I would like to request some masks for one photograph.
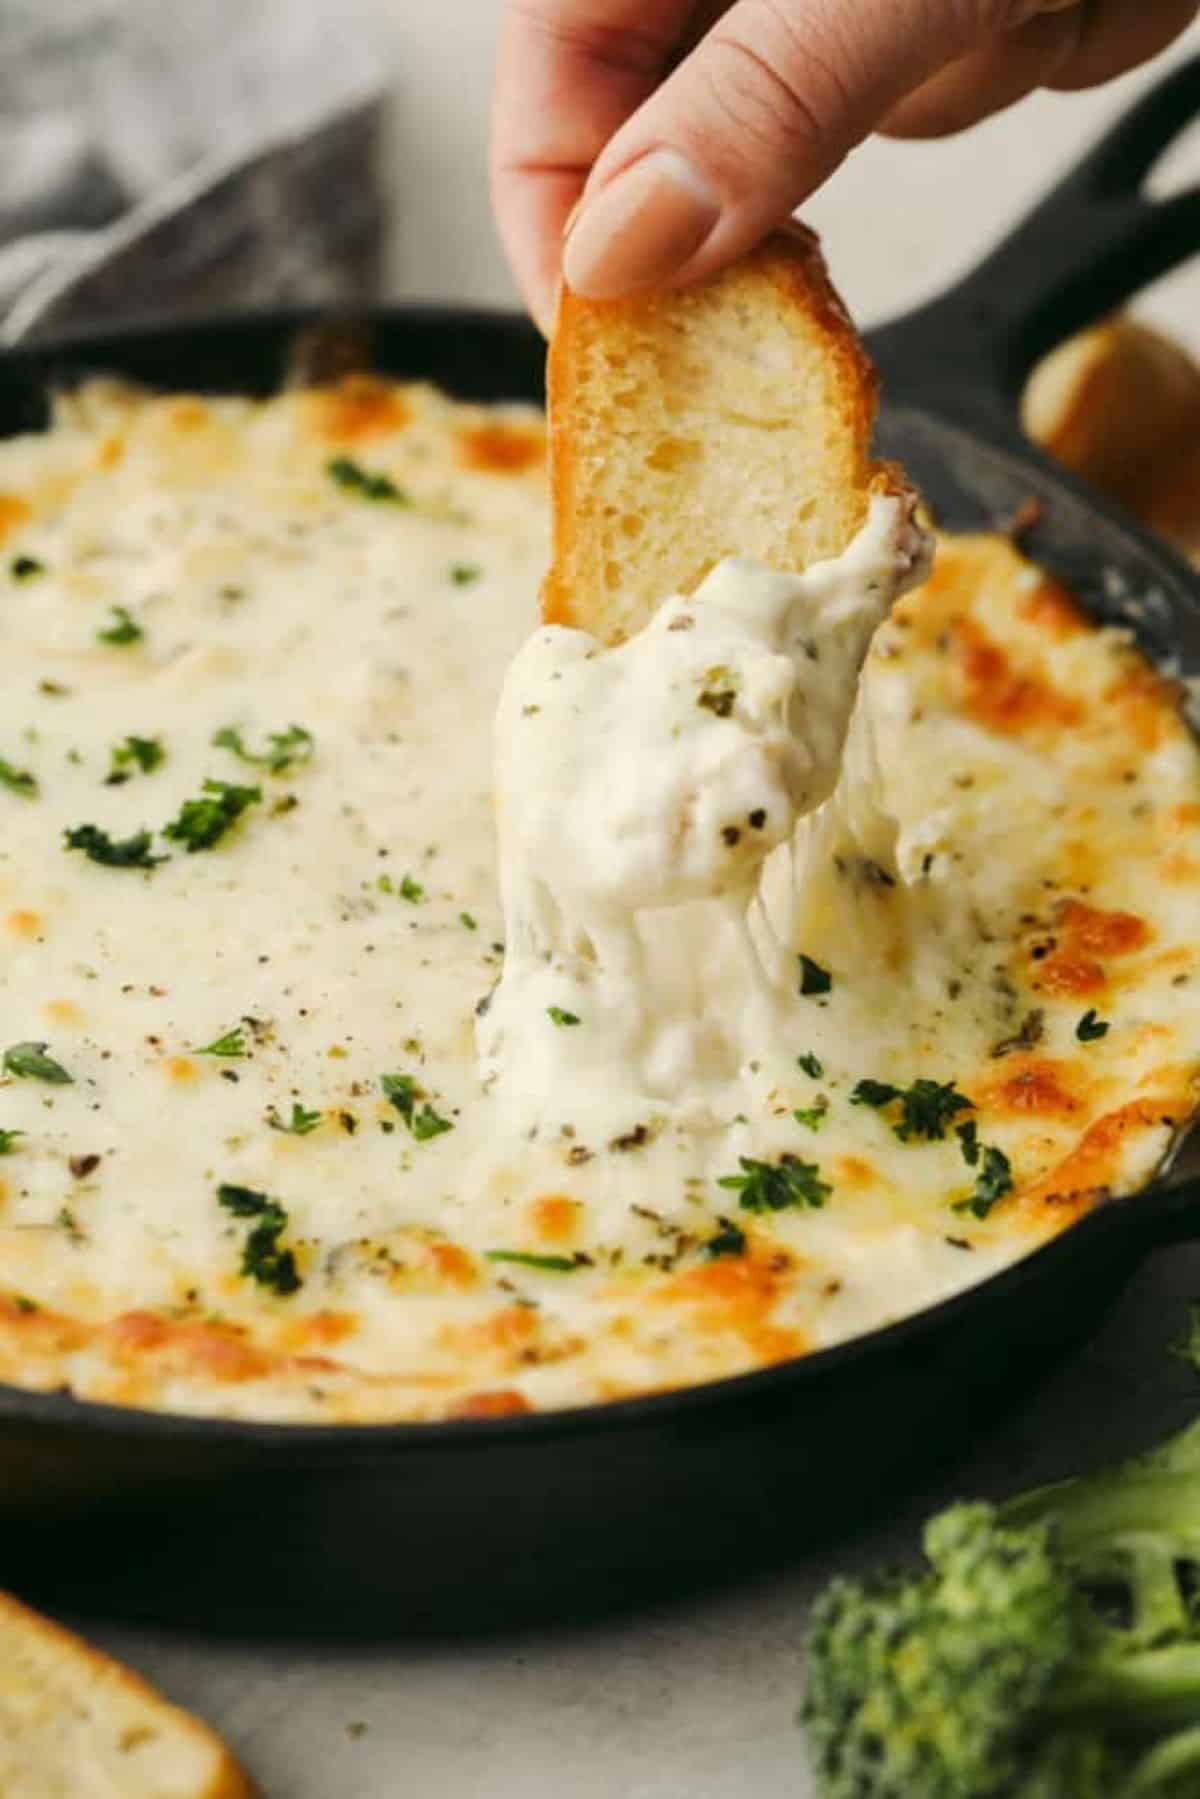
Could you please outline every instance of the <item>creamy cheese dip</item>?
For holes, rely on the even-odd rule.
[[[557,1131],[567,1119],[607,1141],[634,1130],[651,1113],[710,1129],[739,1109],[738,1084],[749,1058],[795,1056],[795,960],[782,922],[761,903],[749,918],[766,859],[833,790],[863,658],[872,634],[898,594],[929,572],[928,541],[897,496],[876,495],[861,532],[841,556],[796,574],[733,558],[717,565],[694,594],[666,599],[640,634],[608,650],[586,632],[548,625],[535,633],[510,666],[497,715],[494,756],[506,952],[503,976],[479,1024],[483,1077],[507,1126],[522,1132]]]
[[[534,597],[548,549],[542,420],[528,410],[461,407],[428,390],[362,380],[265,402],[147,397],[96,385],[60,407],[52,431],[0,446],[0,1379],[126,1403],[235,1416],[339,1421],[491,1414],[588,1402],[714,1378],[811,1351],[930,1304],[1012,1261],[1103,1198],[1144,1181],[1192,1107],[1200,1041],[1200,763],[1167,684],[999,539],[943,540],[934,574],[877,625],[894,559],[882,510],[847,559],[801,578],[727,565],[620,651],[538,629]],[[503,713],[496,829],[491,770],[496,707]],[[848,728],[845,706],[871,628],[876,627]]]

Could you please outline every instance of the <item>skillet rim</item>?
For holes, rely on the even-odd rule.
[[[852,1368],[867,1358],[905,1349],[924,1335],[932,1336],[985,1297],[1002,1306],[1050,1260],[1068,1255],[1068,1245],[1107,1229],[1138,1229],[1140,1208],[1150,1209],[1134,1253],[1154,1247],[1161,1203],[1173,1194],[1162,1182],[1179,1142],[1200,1115],[1198,1109],[1180,1131],[1165,1157],[1144,1185],[1097,1205],[1022,1256],[941,1300],[835,1344],[742,1373],[617,1399],[493,1417],[349,1424],[254,1420],[122,1405],[79,1397],[64,1389],[44,1390],[0,1382],[0,1433],[16,1424],[70,1429],[81,1436],[227,1443],[231,1448],[252,1446],[279,1458],[296,1451],[308,1465],[355,1451],[361,1461],[382,1461],[438,1445],[461,1453],[481,1445],[579,1436],[593,1426],[629,1430],[711,1409],[772,1397]],[[107,345],[116,353],[141,340],[159,344],[253,328],[280,337],[280,350],[303,328],[346,322],[371,329],[412,323],[467,332],[482,325],[524,337],[531,350],[541,341],[528,319],[511,309],[416,301],[338,309],[298,306],[174,316],[130,315],[117,324],[0,348],[0,374],[22,369],[45,389],[75,361],[83,375],[103,373],[98,361]],[[1193,596],[1200,618],[1200,579],[1181,556],[1114,505],[1000,424],[994,412],[979,408],[994,434],[978,429],[966,410],[933,386],[930,406],[918,404],[907,385],[897,385],[894,400],[882,399],[882,414],[909,415],[977,444],[1018,473],[1025,466],[1040,484],[1059,488],[1072,504],[1090,511]],[[505,398],[528,404],[543,403],[515,393]],[[198,391],[246,393],[245,386]],[[876,332],[865,334],[869,354]]]

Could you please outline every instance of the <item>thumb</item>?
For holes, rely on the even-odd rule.
[[[595,163],[564,245],[563,270],[567,284],[590,297],[605,298],[642,286],[688,280],[710,272],[744,251],[784,219],[903,98],[945,65],[1041,11],[1058,11],[1071,0],[738,0],[618,132]]]

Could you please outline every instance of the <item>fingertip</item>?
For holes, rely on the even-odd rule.
[[[536,278],[527,289],[527,299],[531,315],[543,337],[549,341],[554,331],[563,284],[561,250],[561,240],[546,246]]]
[[[529,305],[530,313],[534,323],[543,337],[548,343],[553,334],[557,310],[557,295],[548,300],[543,296],[537,296],[530,299]]]
[[[570,221],[563,248],[563,274],[573,290],[592,298],[613,298],[645,286],[664,284],[680,273],[712,234],[721,216],[721,199],[679,151],[660,144],[650,149],[585,198]]]
[[[521,295],[532,321],[542,336],[548,341],[552,335],[556,318],[560,278],[556,264],[553,270],[541,267],[532,270],[520,279]]]
[[[552,332],[561,267],[563,234],[583,187],[583,174],[572,171],[525,172],[494,187],[497,196],[495,209],[501,242],[525,303],[538,329],[547,337]]]

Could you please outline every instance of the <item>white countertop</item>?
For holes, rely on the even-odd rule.
[[[909,1548],[917,1519],[958,1493],[998,1491],[1070,1470],[1163,1430],[1195,1407],[1200,1384],[1163,1351],[1200,1283],[1200,1248],[1162,1252],[1146,1266],[1098,1340],[988,1442],[974,1464],[910,1502],[873,1532],[805,1556],[783,1574],[646,1615],[584,1629],[438,1646],[208,1643],[87,1622],[84,1627],[223,1730],[272,1799],[565,1799],[801,1799],[809,1793],[795,1721],[806,1600],[831,1570]],[[1044,96],[956,141],[939,145],[866,145],[806,212],[823,233],[838,283],[864,324],[901,309],[944,284],[1006,226],[1147,78],[1138,74],[1102,92],[1071,98]],[[392,289],[398,294],[509,304],[513,293],[491,229],[483,164],[491,43],[500,0],[398,0],[377,0],[398,35],[401,75],[392,149],[396,210]],[[1164,285],[1146,309],[1200,346],[1200,264]],[[1175,165],[1200,171],[1200,144],[1194,131]],[[1200,25],[1188,32],[1188,46],[1200,49]]]

